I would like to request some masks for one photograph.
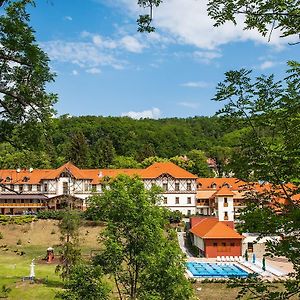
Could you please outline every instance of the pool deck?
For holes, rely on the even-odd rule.
[[[187,257],[186,262],[195,262],[218,263],[230,263],[235,264],[241,268],[249,273],[256,273],[263,278],[271,281],[277,279],[287,279],[289,273],[293,272],[293,268],[292,263],[288,262],[286,258],[273,258],[275,259],[266,258],[266,272],[262,268],[262,257],[257,257],[255,264],[253,264],[251,258],[249,261],[239,262],[217,262],[216,258],[212,258],[194,257],[192,255],[185,246],[184,241],[184,232],[178,232],[178,239],[179,245],[182,251]],[[205,278],[194,277],[191,273],[187,271],[187,275],[198,280],[202,280]]]

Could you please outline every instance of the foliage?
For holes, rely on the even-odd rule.
[[[0,215],[0,223],[1,225],[12,224],[21,225],[25,224],[30,223],[37,220],[35,216],[26,215],[22,216],[14,216]]]
[[[38,219],[48,219],[61,220],[63,217],[65,213],[64,211],[56,210],[40,210],[36,215]]]
[[[109,299],[109,295],[110,289],[107,283],[103,279],[103,273],[100,267],[95,267],[91,265],[85,264],[77,264],[72,270],[66,283],[65,288],[66,290],[58,294],[57,298],[68,300],[104,300]]]
[[[300,285],[299,281],[300,271],[300,247],[299,224],[300,208],[295,195],[299,194],[300,182],[300,143],[298,137],[300,133],[300,71],[299,64],[295,62],[289,62],[289,67],[286,78],[276,83],[273,76],[261,76],[252,81],[250,76],[251,72],[244,70],[227,72],[225,81],[218,85],[215,101],[226,101],[225,107],[219,113],[241,119],[247,128],[241,139],[242,143],[236,150],[236,159],[234,163],[239,163],[238,175],[242,177],[262,182],[261,191],[247,194],[247,208],[241,213],[239,231],[244,232],[256,232],[262,236],[280,236],[278,240],[270,241],[266,243],[267,256],[284,256],[293,264],[294,272],[288,281],[284,283],[284,291],[277,291],[254,278],[235,282],[235,286],[241,287],[240,298],[248,291],[252,292],[254,299],[287,299],[300,295]]]
[[[56,272],[60,273],[61,279],[66,280],[69,276],[73,267],[80,261],[81,257],[81,252],[79,246],[79,237],[80,217],[76,211],[65,211],[63,217],[60,221],[58,226],[61,234],[60,238],[62,243],[60,253],[60,264],[56,267]]]
[[[210,0],[208,4],[208,14],[216,21],[215,26],[219,26],[223,24],[227,21],[231,21],[236,25],[240,15],[244,15],[245,19],[245,30],[256,28],[264,37],[268,32],[272,33],[269,28],[280,30],[283,36],[295,35],[300,33],[300,23],[299,2],[297,1],[278,0],[272,1],[248,0],[234,0],[230,1],[216,0]]]
[[[17,123],[44,121],[54,113],[52,106],[56,100],[56,96],[52,94],[48,94],[45,89],[45,84],[54,80],[54,76],[50,71],[48,64],[49,60],[47,56],[38,45],[34,35],[34,31],[29,25],[30,17],[26,10],[27,4],[33,4],[32,0],[20,0],[18,1],[9,1],[5,9],[6,14],[0,15],[0,42],[1,46],[0,55],[0,93],[3,97],[0,103],[1,115],[1,119],[11,123]]]
[[[101,238],[105,247],[95,259],[95,264],[103,267],[104,272],[112,277],[117,287],[120,299],[125,296],[131,299],[164,299],[166,289],[171,293],[168,299],[190,299],[191,293],[190,286],[183,274],[183,259],[172,234],[163,231],[166,223],[165,210],[155,205],[160,199],[155,189],[146,190],[141,180],[123,175],[109,182],[110,189],[105,189],[103,195],[91,198],[91,209],[98,213],[99,219],[107,221],[107,226]],[[158,269],[162,277],[154,282]],[[154,285],[149,284],[150,277]],[[178,291],[177,298],[174,293]],[[178,277],[175,281],[173,276]]]
[[[11,288],[6,286],[7,285],[2,285],[1,291],[1,295],[0,298],[7,298],[9,293],[11,292]]]

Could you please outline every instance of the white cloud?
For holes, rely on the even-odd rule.
[[[91,69],[87,69],[86,72],[90,74],[97,75],[95,74],[100,74],[101,72],[102,71],[98,68],[89,68]]]
[[[141,53],[144,47],[146,46],[142,44],[142,43],[138,41],[138,39],[132,36],[126,35],[120,40],[120,44],[127,50],[130,52],[139,53]]]
[[[80,74],[79,73],[77,70],[72,70],[72,75],[76,76]]]
[[[274,67],[276,64],[277,66],[277,63],[273,61],[269,60],[267,60],[263,62],[259,65],[259,69],[264,70]]]
[[[159,108],[153,108],[149,110],[145,110],[140,112],[131,111],[127,112],[121,114],[121,116],[127,116],[133,119],[149,118],[150,119],[157,119],[161,116],[161,112]]]
[[[68,42],[60,40],[56,40],[58,41],[53,41],[42,43],[42,46],[48,54],[51,59],[53,60],[75,64],[83,68],[92,68],[102,66],[110,66],[116,69],[122,69],[126,62],[118,59],[109,51],[102,51],[96,47],[93,43],[87,42]]]
[[[193,108],[194,109],[198,107],[199,107],[199,103],[194,102],[190,102],[182,101],[184,102],[179,102],[178,105],[189,108]]]
[[[64,20],[71,21],[74,19],[70,16],[66,16],[65,15]]]
[[[208,87],[209,84],[207,82],[201,81],[190,81],[192,82],[187,82],[180,85],[184,87],[195,88],[204,88]]]
[[[157,28],[173,38],[179,43],[193,45],[202,49],[215,49],[219,46],[230,42],[251,40],[260,43],[268,44],[268,37],[264,37],[256,30],[251,30],[244,31],[243,16],[237,16],[238,26],[231,23],[227,23],[218,27],[213,27],[214,21],[208,16],[207,9],[207,4],[208,0],[204,1],[194,0],[170,0],[163,1],[159,8],[154,10],[154,24]],[[128,0],[117,0],[116,2],[124,8],[135,18],[140,14],[148,13],[148,10],[141,10],[136,3],[136,1]],[[286,44],[289,39],[281,39],[279,30],[274,30],[269,44],[279,46],[282,44]]]
[[[193,53],[193,57],[198,61],[202,63],[208,64],[212,62],[214,59],[222,57],[222,54],[218,51],[196,51]]]

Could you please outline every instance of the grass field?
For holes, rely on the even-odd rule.
[[[55,295],[62,287],[62,283],[55,271],[55,264],[38,263],[40,260],[46,256],[46,249],[50,246],[54,248],[55,254],[58,254],[59,236],[59,231],[57,225],[57,221],[47,220],[40,220],[31,224],[17,225],[12,224],[6,225],[0,225],[0,231],[4,237],[0,241],[0,269],[0,296],[2,286],[5,285],[12,289],[7,299],[18,300],[24,300],[29,299],[36,300],[40,299],[49,300],[54,299]],[[83,254],[88,256],[92,250],[99,250],[98,235],[104,227],[94,226],[83,226],[80,230],[80,242]],[[36,282],[32,284],[28,281],[22,281],[23,277],[29,276],[30,268],[29,266],[33,258],[35,258],[35,264]],[[21,250],[26,254],[20,256]],[[21,241],[21,245],[17,245],[18,241]]]
[[[41,262],[41,258],[45,257],[46,250],[49,246],[53,247],[56,254],[58,253],[59,236],[59,232],[56,221],[44,220],[40,220],[31,224],[19,225],[0,225],[0,231],[4,237],[0,241],[0,246],[7,245],[0,248],[0,299],[1,297],[1,289],[3,284],[12,289],[7,299],[12,300],[50,300],[55,299],[55,295],[62,287],[62,283],[60,278],[55,272],[55,265]],[[229,288],[223,283],[205,283],[197,282],[194,286],[197,297],[202,300],[230,300],[236,298],[238,290]],[[103,228],[99,226],[83,226],[80,230],[82,253],[88,257],[92,250],[99,249],[98,237]],[[29,276],[30,269],[29,265],[34,257],[36,261],[36,266],[35,270],[36,276],[36,283],[31,283],[28,281],[22,281],[22,277]],[[21,256],[19,254],[22,250],[25,254]],[[21,240],[21,244],[17,245],[18,240]]]

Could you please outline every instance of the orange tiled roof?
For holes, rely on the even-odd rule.
[[[187,171],[182,168],[171,162],[158,162],[153,164],[147,168],[143,170],[141,170],[141,177],[146,179],[147,178],[156,178],[162,175],[163,174],[168,174],[175,178],[195,179],[199,178],[197,176]]]
[[[215,184],[216,186],[217,187],[213,189],[218,189],[222,187],[223,185],[228,184],[232,190],[238,190],[244,187],[247,183],[237,178],[198,178],[197,180],[197,184],[200,185],[199,190],[208,189],[212,189],[212,185]]]
[[[49,173],[45,176],[42,176],[41,179],[55,179],[59,177],[61,173],[66,171],[68,172],[77,179],[89,179],[91,178],[87,178],[85,174],[82,173],[82,170],[81,170],[72,163],[70,162],[67,163]]]
[[[235,194],[233,191],[226,186],[223,186],[223,187],[213,194],[213,196],[234,196]]]
[[[0,170],[0,182],[3,184],[38,184],[43,176],[47,176],[52,170],[46,170],[48,169],[42,170],[38,170],[34,169],[31,173],[29,170],[20,170],[20,172],[17,172],[17,170]],[[6,178],[10,178],[10,182],[6,182]]]
[[[204,219],[191,228],[190,232],[199,237],[203,239],[241,239],[244,237],[238,233],[233,229],[228,226],[223,222],[216,220],[218,219],[206,218],[208,219]]]
[[[156,178],[164,174],[169,174],[176,178],[191,178],[195,179],[198,177],[170,162],[162,163],[156,163],[145,169],[101,169],[103,170],[95,169],[80,169],[70,162],[69,162],[56,169],[47,170],[39,169],[35,169],[31,172],[28,170],[21,170],[19,173],[15,170],[0,170],[0,182],[7,184],[39,184],[41,180],[57,179],[62,172],[68,172],[77,179],[84,179],[91,180],[92,185],[100,182],[101,178],[105,176],[114,177],[121,174],[125,174],[130,176],[137,175],[144,179],[145,178]],[[7,177],[11,178],[11,182],[4,182]],[[26,177],[28,181],[22,181]]]

